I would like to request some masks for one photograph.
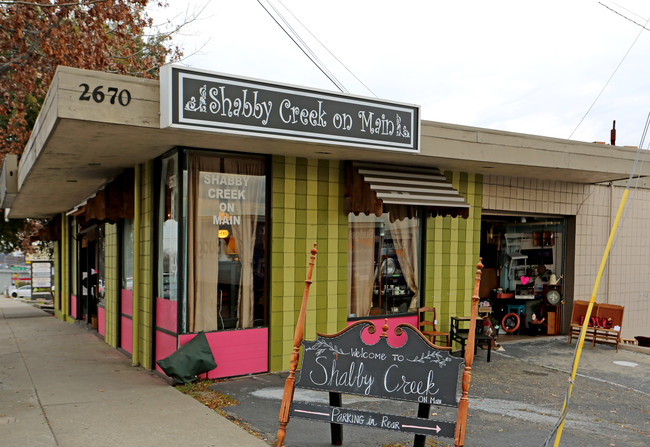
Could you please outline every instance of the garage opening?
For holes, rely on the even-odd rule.
[[[501,341],[513,340],[516,336],[534,336],[559,335],[562,331],[562,317],[563,275],[566,265],[566,217],[547,215],[493,215],[484,213],[481,226],[481,254],[484,266],[479,294],[481,307],[497,330]]]

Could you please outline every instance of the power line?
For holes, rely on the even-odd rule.
[[[613,78],[636,43],[644,30],[647,30],[646,26],[650,22],[650,18],[648,18],[640,31],[617,66],[597,96],[583,116],[575,128],[571,133],[567,139],[571,139],[574,134],[583,122],[605,90]],[[611,10],[612,9],[601,3],[600,4],[606,7]]]
[[[646,30],[650,31],[650,29],[630,18],[624,15],[610,7],[606,5],[601,2],[598,3],[602,6],[603,6],[616,14],[642,28]],[[628,11],[636,15],[636,14],[631,11],[627,10]]]
[[[278,20],[267,8],[260,0],[257,0],[258,2],[277,24],[287,35],[319,69],[341,92],[350,93],[343,85],[325,66],[318,58],[314,52],[310,49],[306,42],[303,41],[295,30],[291,26],[284,17],[273,5],[269,0],[268,3],[269,5],[280,18],[286,26],[283,26]],[[291,34],[287,29],[291,30]],[[298,43],[299,40],[301,44]]]
[[[336,57],[312,32],[293,14],[291,10],[284,5],[281,0],[277,0],[291,15],[320,45],[344,68],[361,84],[374,96],[377,97],[377,95],[346,66],[343,62]]]

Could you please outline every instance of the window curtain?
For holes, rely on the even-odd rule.
[[[351,245],[348,250],[349,274],[348,282],[350,286],[348,290],[348,301],[350,305],[350,313],[360,317],[368,316],[372,307],[375,261],[375,216],[370,217],[361,215],[349,223],[349,241]]]
[[[389,228],[393,241],[398,259],[403,275],[408,287],[414,294],[409,306],[409,311],[414,311],[419,307],[418,268],[418,236],[419,232],[418,225],[418,219],[405,218],[402,220],[397,220],[389,223]]]
[[[241,264],[241,270],[239,290],[238,315],[238,327],[242,328],[253,327],[254,319],[254,297],[253,270],[253,258],[255,245],[258,216],[264,216],[265,196],[265,189],[264,164],[261,160],[239,159],[226,158],[224,162],[225,172],[249,177],[245,189],[245,198],[235,201],[235,214],[241,216],[241,225],[232,225],[232,234],[234,238]]]
[[[191,156],[189,160],[188,201],[188,331],[217,330],[218,300],[218,273],[219,239],[218,234],[220,225],[213,223],[213,213],[206,198],[201,197],[200,183],[202,172],[213,172],[218,173],[220,169],[221,159],[217,157],[203,156]]]

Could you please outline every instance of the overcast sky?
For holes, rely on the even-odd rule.
[[[269,2],[278,9],[325,66],[351,94],[419,105],[422,119],[584,141],[609,141],[612,120],[616,120],[617,145],[638,146],[650,108],[650,31],[642,28],[650,17],[649,0],[546,0],[542,1],[470,0],[439,1],[327,0],[260,0],[270,11]],[[182,23],[186,15],[200,15],[175,36],[174,41],[187,55],[182,64],[199,69],[331,91],[339,91],[272,19],[257,0],[191,0],[173,3],[171,8],[149,10],[156,23]]]

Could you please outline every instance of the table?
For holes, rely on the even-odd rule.
[[[457,316],[451,318],[450,337],[452,341],[455,341],[461,344],[461,355],[464,359],[465,352],[465,348],[469,334],[469,329],[470,317],[461,317]],[[483,335],[484,319],[476,317],[476,326],[474,352],[476,355],[478,346],[487,346],[487,362],[490,362],[492,342],[492,337],[484,334]]]

